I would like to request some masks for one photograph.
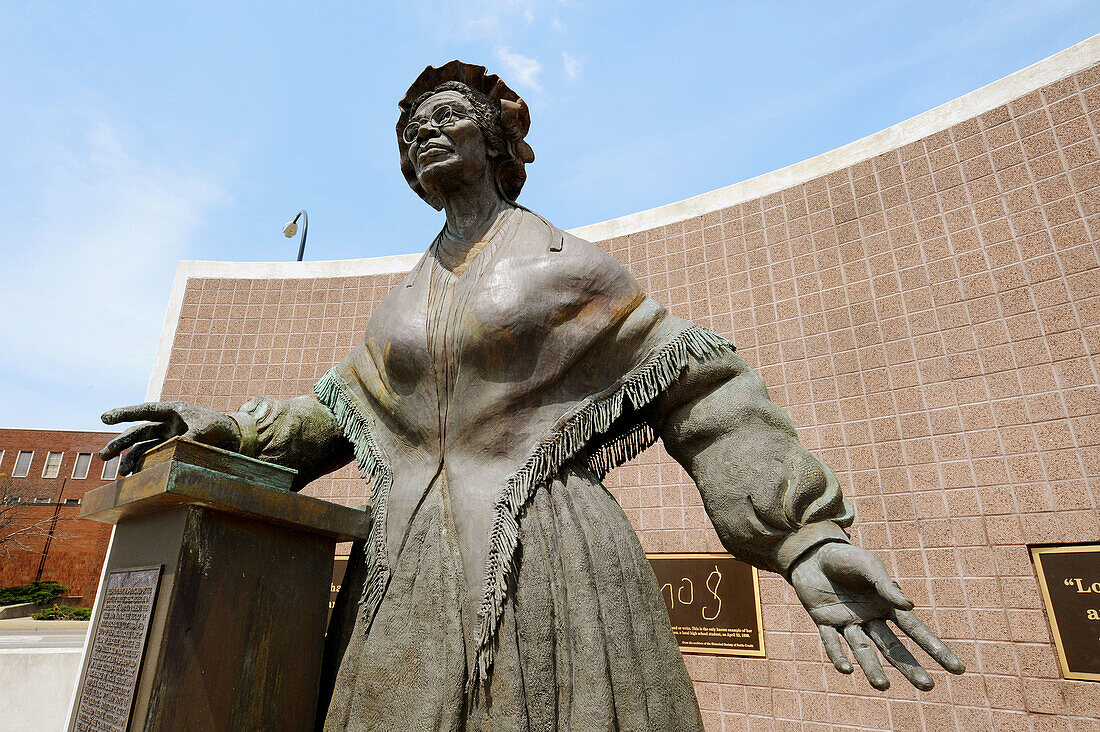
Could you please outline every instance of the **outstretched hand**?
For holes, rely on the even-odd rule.
[[[145,453],[149,450],[176,436],[181,436],[201,443],[232,450],[239,448],[240,438],[238,427],[232,418],[220,412],[180,401],[167,402],[153,402],[109,410],[100,417],[108,425],[141,420],[146,422],[129,428],[108,443],[98,454],[103,461],[110,460],[132,446],[120,462],[119,473],[124,476],[132,473]]]
[[[883,691],[890,686],[875,648],[916,688],[927,691],[933,687],[933,680],[885,622],[889,620],[913,640],[947,671],[958,675],[964,671],[964,664],[912,611],[913,605],[890,576],[881,561],[870,551],[845,543],[834,542],[818,545],[795,564],[790,578],[799,598],[817,625],[828,656],[838,671],[849,675],[854,670],[841,641],[843,637],[872,686]]]

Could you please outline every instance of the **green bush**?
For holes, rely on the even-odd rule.
[[[92,609],[86,608],[54,605],[53,607],[31,615],[32,618],[38,620],[89,620]]]
[[[32,582],[26,585],[13,586],[0,588],[0,606],[23,603],[33,603],[41,605],[48,605],[69,589],[53,580]]]

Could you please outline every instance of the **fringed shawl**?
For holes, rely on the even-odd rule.
[[[471,692],[492,673],[495,635],[516,574],[520,523],[531,498],[571,460],[581,460],[599,479],[655,442],[658,435],[639,413],[668,388],[689,364],[735,348],[729,341],[704,328],[670,316],[658,305],[641,294],[636,282],[612,259],[592,245],[551,227],[533,214],[524,211],[521,226],[512,227],[493,263],[496,285],[510,277],[524,280],[507,286],[570,288],[569,306],[585,312],[585,323],[578,324],[579,316],[569,323],[571,359],[547,358],[560,372],[545,380],[555,393],[531,410],[530,423],[540,427],[518,446],[506,479],[500,484],[491,508],[493,513],[477,615],[476,659],[467,684]],[[367,571],[361,607],[369,623],[386,593],[390,570],[387,543],[387,504],[396,481],[403,490],[402,448],[386,452],[385,445],[400,446],[406,437],[397,426],[409,422],[390,386],[385,357],[395,325],[422,312],[409,305],[417,296],[419,266],[373,315],[364,342],[315,386],[318,398],[332,410],[354,448],[359,471],[374,486],[371,501],[375,522],[366,546]],[[548,310],[546,326],[536,331],[551,333],[562,328]],[[526,349],[538,349],[551,338],[540,340],[520,339]],[[573,383],[600,387],[583,393]],[[529,275],[531,262],[538,263],[538,278]],[[506,379],[491,379],[496,390]],[[501,424],[498,429],[516,433],[508,424]],[[561,300],[558,289],[547,300]],[[546,279],[547,268],[556,278]]]

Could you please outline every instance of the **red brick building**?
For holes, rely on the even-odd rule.
[[[82,596],[81,606],[92,606],[111,533],[111,526],[78,518],[84,493],[114,479],[118,465],[117,459],[105,464],[95,454],[118,433],[59,430],[0,429],[0,586],[24,584],[36,580],[54,580],[68,587],[68,594]]]

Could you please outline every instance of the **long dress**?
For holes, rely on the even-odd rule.
[[[726,339],[668,314],[608,254],[516,208],[462,275],[447,270],[438,259],[439,241],[372,315],[362,342],[317,384],[317,399],[253,400],[245,408],[258,417],[261,457],[302,465],[313,455],[345,452],[373,485],[374,526],[370,539],[355,548],[330,629],[321,702],[329,730],[702,730],[699,708],[652,571],[627,517],[601,482],[606,473],[660,438],[700,486],[705,505],[727,549],[759,566],[783,573],[807,549],[825,541],[843,541],[852,516],[831,472],[799,446],[794,429]],[[303,451],[296,437],[305,424],[318,449]]]

